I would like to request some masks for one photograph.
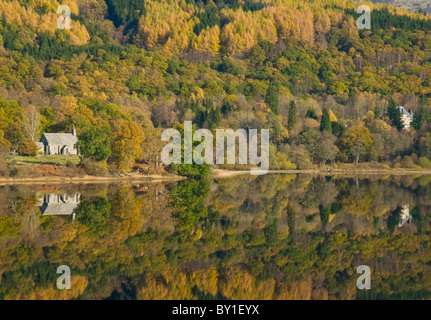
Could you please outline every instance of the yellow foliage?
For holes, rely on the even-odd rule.
[[[201,32],[198,36],[194,41],[193,45],[196,49],[204,51],[209,51],[215,56],[217,55],[220,49],[220,30],[218,25],[215,26],[211,28],[207,27],[206,29],[201,31]]]
[[[60,15],[56,13],[56,9],[60,5],[57,1],[39,0],[33,1],[36,8],[43,8],[46,13],[41,15],[34,11],[31,5],[27,9],[21,5],[19,1],[15,0],[11,2],[2,0],[0,3],[0,15],[4,15],[7,22],[10,23],[14,22],[20,25],[29,25],[35,28],[38,33],[48,32],[54,35],[57,30],[57,20]],[[90,39],[87,29],[77,21],[71,20],[71,29],[66,31],[72,43],[73,44],[82,45],[88,43]],[[69,6],[72,14],[79,14],[78,6],[75,1],[71,0],[60,3]],[[30,35],[28,35],[26,40],[33,41],[36,34],[34,34],[32,39],[29,39]]]
[[[265,13],[261,13],[245,12],[240,9],[235,11],[231,10],[222,10],[221,14],[231,20],[223,28],[221,33],[220,40],[223,45],[227,47],[227,53],[232,54],[250,50],[259,40],[266,40],[276,44],[278,39],[277,32],[274,22],[270,15]]]
[[[137,293],[137,298],[144,300],[156,300],[162,299],[166,300],[181,299],[192,299],[193,295],[191,291],[192,285],[186,275],[177,269],[167,267],[162,273],[162,274],[156,277],[153,273],[147,273],[142,281],[138,284]]]
[[[138,30],[134,40],[138,44],[148,49],[152,49],[159,45],[165,45],[174,50],[171,52],[176,53],[180,52],[189,45],[189,40],[188,35],[193,33],[193,28],[190,20],[191,14],[185,11],[179,6],[178,2],[170,0],[171,1],[163,1],[159,2],[153,1],[145,3],[145,8],[146,14],[141,17],[138,24]]]
[[[229,267],[227,267],[224,280],[219,285],[221,294],[228,299],[243,299],[248,300],[265,299],[272,299],[275,289],[275,279],[270,279],[263,281],[258,281],[246,271]]]
[[[202,270],[195,272],[191,273],[190,277],[192,282],[196,284],[200,291],[206,294],[210,294],[214,296],[218,293],[218,280],[219,274],[215,266],[211,266],[210,270]]]
[[[332,110],[329,110],[329,115],[331,123],[332,122],[337,122],[337,119],[335,115]]]
[[[369,211],[371,207],[373,202],[373,197],[368,193],[361,197],[363,198],[357,199],[352,195],[343,199],[342,204],[344,205],[345,211],[353,215],[360,215],[367,214]]]
[[[34,286],[34,289],[29,293],[19,297],[6,297],[6,300],[12,299],[35,300],[68,300],[76,298],[83,293],[87,286],[89,282],[87,277],[79,275],[73,275],[72,273],[70,284],[72,289],[67,289],[61,290],[57,288],[55,284],[47,288],[40,287],[38,286]]]
[[[304,280],[298,281],[288,285],[285,283],[280,283],[279,294],[276,299],[285,300],[310,300],[312,292],[312,282],[310,278]]]

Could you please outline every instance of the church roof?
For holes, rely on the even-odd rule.
[[[41,211],[43,215],[71,215],[77,207],[78,203],[71,202],[69,203],[44,203],[40,208]]]
[[[41,143],[44,137],[46,141],[49,145],[74,145],[76,144],[78,140],[77,139],[73,134],[69,133],[44,133],[41,139]]]

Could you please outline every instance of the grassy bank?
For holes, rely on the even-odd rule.
[[[41,164],[60,165],[76,165],[80,163],[80,159],[79,156],[69,155],[49,155],[31,156],[27,156],[13,155],[7,160],[10,162],[17,165],[37,165]]]

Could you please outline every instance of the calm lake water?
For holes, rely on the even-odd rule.
[[[248,176],[167,184],[162,183],[59,185],[24,185],[0,186],[0,299],[427,299],[431,298],[431,176],[351,177],[269,174],[261,177]],[[57,268],[62,264],[71,269],[71,290],[57,289]],[[359,290],[356,285],[359,275],[356,271],[361,264],[371,268],[371,290]]]

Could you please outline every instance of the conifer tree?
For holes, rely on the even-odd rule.
[[[403,122],[401,118],[401,114],[397,108],[396,102],[392,99],[390,99],[389,103],[388,112],[388,116],[391,121],[393,126],[397,128],[398,130],[402,130],[404,126]]]
[[[332,133],[332,127],[330,118],[328,110],[325,108],[324,110],[323,108],[323,113],[322,115],[320,127],[320,131],[322,131],[326,130],[330,133]]]
[[[271,83],[267,90],[265,99],[265,103],[268,104],[271,110],[275,115],[279,115],[279,100],[278,102],[279,94],[279,83]]]
[[[288,130],[290,131],[295,129],[296,125],[296,120],[297,114],[295,101],[292,100],[290,104],[288,116]]]

